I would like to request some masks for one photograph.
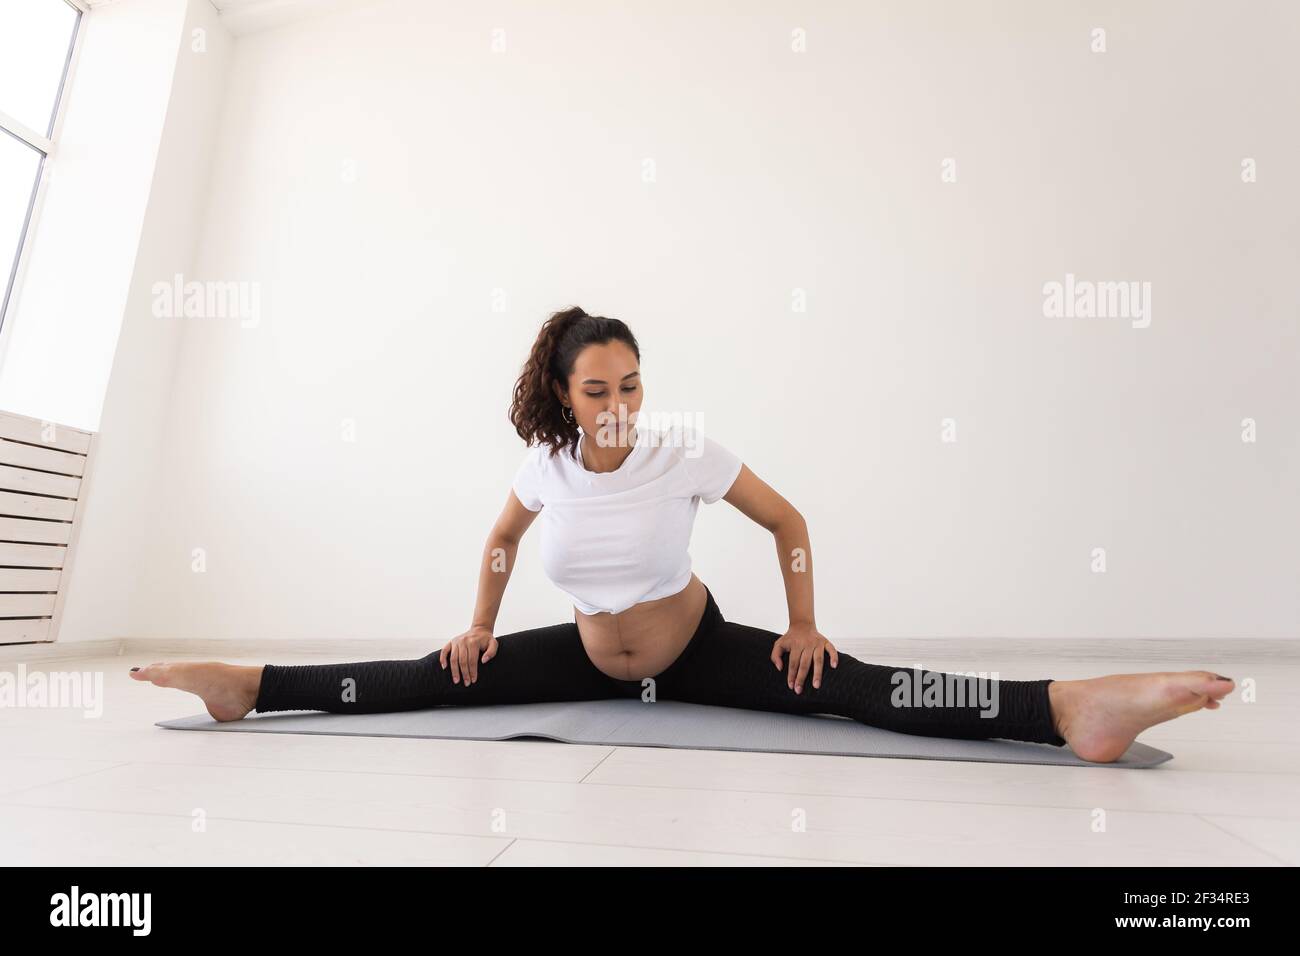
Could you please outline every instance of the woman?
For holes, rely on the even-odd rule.
[[[1114,675],[1077,681],[1006,681],[870,664],[838,651],[815,627],[808,529],[800,513],[724,447],[692,430],[679,435],[635,427],[643,399],[638,343],[623,321],[587,314],[575,306],[546,320],[515,388],[510,419],[530,447],[482,555],[473,624],[443,647],[419,659],[300,666],[158,663],[131,670],[134,678],[196,693],[217,721],[239,720],[251,711],[307,710],[359,713],[421,709],[448,704],[488,704],[640,697],[801,714],[831,714],[910,734],[976,739],[1003,738],[1067,746],[1086,761],[1114,762],[1144,728],[1202,708],[1215,709],[1234,684],[1208,671]],[[784,635],[725,620],[707,587],[693,574],[687,548],[698,504],[723,498],[775,536],[791,621]],[[575,603],[575,621],[496,637],[493,629],[520,541],[540,512],[543,516],[542,557],[545,572]]]

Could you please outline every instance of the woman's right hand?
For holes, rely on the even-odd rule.
[[[454,683],[458,683],[463,675],[465,687],[476,682],[478,677],[478,663],[490,661],[497,653],[498,643],[490,628],[474,625],[470,629],[449,641],[442,649],[440,655],[441,669],[446,669],[450,661]]]

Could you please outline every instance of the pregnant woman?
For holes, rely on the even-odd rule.
[[[310,710],[349,713],[413,710],[441,706],[628,698],[663,699],[799,714],[832,714],[907,734],[974,739],[1001,738],[1066,746],[1087,761],[1118,760],[1143,729],[1202,708],[1214,709],[1234,685],[1231,679],[1206,671],[1125,674],[1070,681],[1011,681],[872,664],[838,652],[814,621],[811,549],[802,514],[723,446],[693,429],[645,430],[635,424],[644,398],[638,342],[625,323],[572,308],[552,315],[543,325],[516,386],[509,418],[530,447],[482,554],[474,615],[470,628],[424,658],[315,665],[240,666],[214,662],[156,663],[132,670],[133,678],[196,693],[216,721],[239,720],[251,711]],[[688,545],[698,504],[724,499],[773,534],[789,608],[789,628],[782,634],[726,620],[709,590],[692,571]],[[540,514],[543,570],[575,604],[574,621],[496,636],[493,629],[521,538]]]

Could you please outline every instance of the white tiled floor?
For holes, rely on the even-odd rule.
[[[1175,759],[1153,770],[1134,770],[581,746],[532,740],[503,742],[179,732],[153,726],[156,720],[202,712],[197,697],[131,681],[126,672],[134,657],[27,661],[27,671],[104,671],[104,716],[89,720],[78,711],[35,708],[0,709],[0,864],[448,864],[481,865],[587,864],[838,865],[1300,865],[1299,666],[1218,665],[1219,672],[1256,681],[1257,703],[1230,697],[1220,710],[1199,712],[1151,729],[1140,740],[1174,753]],[[1200,666],[1126,662],[1112,666],[1008,662],[997,669],[1005,679],[1059,678]],[[278,663],[307,663],[328,657],[273,655]],[[969,664],[938,661],[925,666],[969,671]]]

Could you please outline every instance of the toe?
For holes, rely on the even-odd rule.
[[[1211,698],[1208,692],[1209,686],[1202,681],[1197,675],[1191,675],[1191,679],[1184,679],[1171,686],[1167,691],[1166,699],[1173,712],[1174,716],[1182,716],[1202,709]]]
[[[149,681],[159,685],[163,685],[167,676],[168,668],[166,664],[162,662],[155,662],[140,668],[131,675],[134,679]]]
[[[1219,675],[1209,671],[1194,671],[1189,674],[1194,678],[1189,689],[1196,694],[1204,696],[1209,699],[1215,699],[1223,697],[1232,690],[1234,685],[1231,681],[1220,679]]]
[[[1209,691],[1211,697],[1217,699],[1225,697],[1235,689],[1235,683],[1230,679],[1218,678],[1217,675]]]

